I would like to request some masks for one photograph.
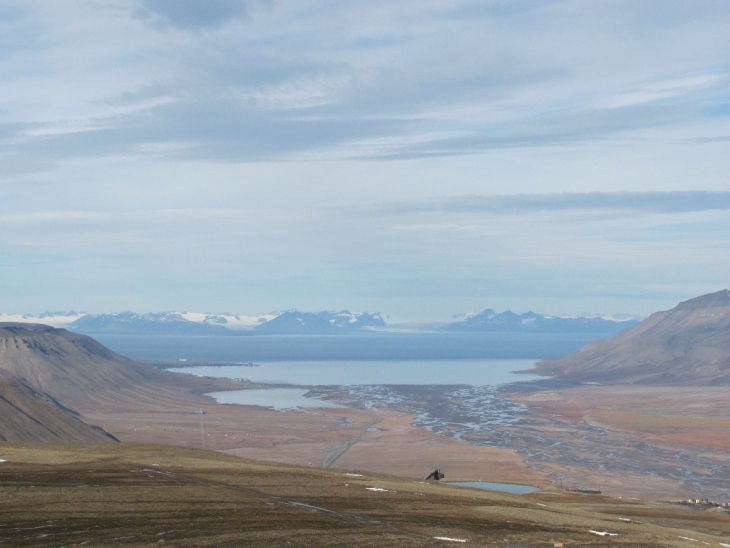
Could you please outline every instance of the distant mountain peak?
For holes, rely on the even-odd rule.
[[[123,334],[143,334],[192,335],[199,334],[222,335],[231,334],[232,331],[216,323],[198,323],[188,320],[181,314],[176,312],[146,313],[141,314],[127,311],[119,313],[97,314],[88,314],[70,323],[69,328],[82,333],[95,334],[112,333]]]
[[[309,333],[314,334],[343,333],[357,331],[369,328],[385,327],[386,325],[379,313],[358,312],[354,313],[344,310],[338,312],[332,311],[323,311],[316,313],[289,310],[266,322],[256,326],[255,330],[262,333],[299,334]]]
[[[619,321],[595,317],[587,317],[565,318],[538,314],[531,311],[520,314],[508,310],[497,314],[493,309],[487,309],[480,313],[469,316],[463,320],[446,325],[448,331],[473,332],[526,332],[549,333],[599,333],[607,335],[612,334],[637,323],[636,321]]]

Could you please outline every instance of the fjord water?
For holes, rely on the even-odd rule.
[[[263,361],[386,360],[477,359],[538,359],[562,357],[580,349],[589,342],[605,336],[593,333],[563,334],[515,333],[461,333],[427,332],[404,333],[392,332],[366,332],[353,334],[331,335],[255,335],[247,334],[224,336],[103,335],[92,335],[97,341],[120,354],[135,359],[162,360],[178,360],[239,363]]]
[[[254,367],[234,364],[221,366],[194,366],[170,368],[169,371],[221,378],[245,379],[257,383],[306,386],[391,385],[458,385],[495,386],[521,380],[540,379],[537,375],[514,374],[513,371],[531,369],[535,360],[492,360],[482,359],[446,360],[438,359],[433,360],[346,360],[283,362],[262,362]]]
[[[94,335],[97,340],[118,353],[134,359],[200,362],[213,362],[227,365],[201,366],[195,365],[176,367],[170,370],[203,376],[246,379],[253,382],[280,386],[266,390],[248,390],[212,394],[219,402],[269,406],[280,409],[315,407],[324,405],[322,400],[305,396],[307,391],[295,387],[318,386],[420,385],[448,385],[497,386],[517,381],[537,379],[536,375],[514,374],[517,370],[530,370],[537,359],[565,356],[601,336],[596,334],[475,333],[418,332],[414,333],[368,332],[345,335],[272,335],[190,336]],[[255,361],[256,367],[243,365]]]
[[[246,379],[260,383],[298,385],[303,386],[328,385],[417,384],[451,385],[458,384],[495,386],[513,381],[537,378],[533,375],[514,375],[511,371],[531,369],[536,359],[565,356],[601,336],[596,334],[477,333],[417,332],[365,332],[345,335],[259,335],[245,334],[226,336],[94,335],[98,341],[115,351],[130,358],[153,360],[229,363],[220,367],[182,367],[177,370],[200,375]],[[244,367],[236,364],[255,362],[260,367]]]

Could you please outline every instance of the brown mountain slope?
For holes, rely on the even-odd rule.
[[[116,398],[126,392],[133,392],[146,385],[154,384],[163,373],[113,353],[89,337],[42,325],[0,323],[0,439],[10,441],[111,441],[116,439],[98,427],[84,423],[74,413]]]
[[[92,397],[103,398],[126,388],[143,385],[157,379],[162,372],[116,354],[89,337],[64,330],[36,324],[22,324],[0,323],[0,369],[8,372],[11,377],[22,379],[27,386],[49,395],[66,406],[75,408],[75,403]]]
[[[0,441],[47,442],[88,442],[117,441],[114,437],[97,427],[88,425],[76,417],[68,410],[62,407],[50,398],[33,390],[4,374],[0,373]]]
[[[673,309],[655,313],[639,324],[627,329],[608,339],[592,342],[579,351],[563,359],[545,360],[536,364],[539,373],[560,378],[588,382],[674,385],[707,385],[730,384],[730,291],[723,290],[683,302]]]
[[[51,432],[66,441],[111,439],[87,425],[94,433],[76,431],[84,421],[109,428],[109,417],[122,417],[124,425],[111,421],[125,433],[128,428],[127,421],[137,413],[147,414],[153,410],[163,415],[165,425],[174,417],[185,417],[214,401],[202,394],[219,390],[243,388],[245,383],[221,379],[202,379],[187,375],[172,373],[144,365],[114,353],[89,337],[43,325],[31,324],[0,323],[0,374],[4,380],[0,396],[8,398],[0,402],[0,438],[28,441],[39,439],[55,439]]]

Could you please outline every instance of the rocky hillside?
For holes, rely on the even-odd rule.
[[[539,373],[559,378],[588,382],[675,385],[730,385],[730,291],[723,290],[683,302],[673,309],[655,313],[639,324],[623,331],[611,338],[593,342],[574,354],[562,359],[546,360],[537,364]]]
[[[205,379],[159,370],[118,355],[87,336],[39,324],[15,323],[0,323],[0,439],[26,441],[96,441],[115,439],[90,424],[112,413],[165,408],[175,402],[182,403],[184,407],[196,410],[211,400],[202,394],[221,390],[242,388],[242,383],[224,379]]]
[[[115,441],[115,438],[100,428],[86,424],[65,408],[48,396],[31,389],[6,374],[0,373],[0,441],[47,442],[90,442]]]
[[[163,373],[118,355],[87,336],[38,324],[0,324],[0,372],[6,372],[10,377],[22,379],[26,386],[48,395],[67,406],[74,407],[74,402],[92,397],[102,397],[106,393],[115,393],[130,387],[138,386],[152,381]]]
[[[88,337],[43,325],[29,324],[0,323],[0,439],[10,441],[109,441],[115,439],[99,428],[84,423],[72,412],[94,400],[101,400],[148,383],[165,373],[142,365],[112,352]]]

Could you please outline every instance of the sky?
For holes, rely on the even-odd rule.
[[[487,308],[555,314],[650,314],[692,297],[730,287],[730,4],[725,0],[478,0],[365,1],[193,0],[0,0],[0,312],[26,313],[71,309],[92,312],[181,310],[254,314],[286,309],[376,311],[392,322],[439,321]]]

